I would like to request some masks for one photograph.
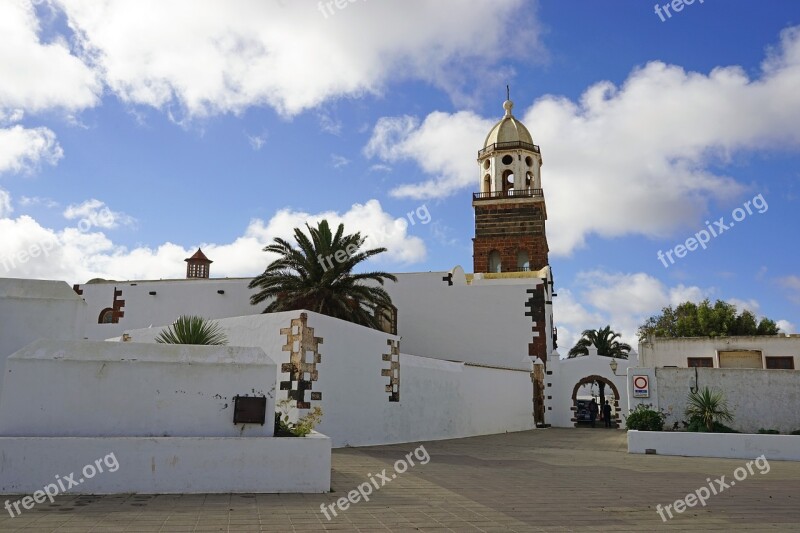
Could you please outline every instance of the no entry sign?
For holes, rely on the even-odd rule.
[[[650,398],[649,376],[637,375],[633,377],[633,397],[638,398]]]

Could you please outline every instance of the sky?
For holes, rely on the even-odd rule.
[[[213,277],[244,277],[258,275],[271,260],[261,249],[276,237],[291,238],[293,228],[325,218],[368,236],[368,244],[389,250],[367,268],[398,272],[442,271],[461,265],[471,272],[474,219],[470,194],[478,189],[477,153],[492,125],[501,118],[508,83],[516,116],[526,124],[543,155],[542,180],[548,211],[547,233],[557,293],[553,308],[562,351],[569,350],[584,329],[610,326],[635,345],[637,326],[665,306],[707,298],[724,300],[780,322],[783,332],[795,333],[800,322],[800,278],[796,232],[800,217],[800,4],[794,0],[697,0],[676,11],[664,1],[450,0],[230,0],[225,2],[197,0],[0,0],[0,277],[59,279],[74,285],[93,279],[163,279],[184,277],[186,259],[200,246],[212,261]]]

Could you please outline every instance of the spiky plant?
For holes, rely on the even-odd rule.
[[[709,387],[705,387],[701,390],[691,391],[688,396],[685,414],[691,419],[699,419],[705,426],[708,432],[713,432],[714,428],[714,423],[722,421],[729,422],[733,422],[733,414],[729,409],[724,394],[720,391],[712,391]]]
[[[297,248],[282,238],[275,238],[273,243],[265,247],[263,251],[277,254],[278,258],[270,264],[261,275],[252,280],[248,287],[262,289],[251,297],[251,303],[255,305],[270,300],[263,313],[269,313],[304,309],[381,330],[381,319],[392,306],[391,298],[382,286],[386,280],[397,281],[396,277],[389,273],[377,271],[357,274],[353,272],[360,263],[387,250],[384,248],[362,249],[366,238],[359,233],[345,235],[343,224],[339,224],[336,233],[332,233],[327,220],[322,220],[315,228],[307,224],[308,236],[299,228],[295,228],[294,235]],[[377,282],[370,285],[364,282]]]
[[[197,316],[182,315],[156,338],[156,343],[169,344],[210,345],[226,345],[228,341],[226,336],[219,324],[201,317]]]

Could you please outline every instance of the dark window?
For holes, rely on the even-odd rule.
[[[713,368],[714,366],[712,357],[689,357],[688,360],[688,367],[693,368],[691,367],[696,367]]]
[[[787,356],[785,357],[766,357],[766,369],[777,369],[794,370],[794,357]]]

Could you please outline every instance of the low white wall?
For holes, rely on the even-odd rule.
[[[318,430],[331,437],[334,447],[372,445],[465,437],[477,435],[527,430],[534,428],[530,366],[528,371],[488,368],[406,354],[400,354],[400,402],[392,402],[386,388],[391,379],[382,373],[391,367],[383,356],[391,351],[387,341],[396,341],[398,337],[322,315],[304,311],[308,316],[308,324],[323,341],[319,346],[320,361],[316,366],[318,379],[304,397],[313,406],[319,405],[325,413]],[[288,340],[279,330],[289,327],[291,320],[299,317],[301,311],[224,319],[219,321],[232,344],[259,347],[278,363],[279,383],[289,380],[289,375],[280,371],[280,364],[289,362],[289,353],[283,350]],[[157,328],[129,332],[133,341],[148,342],[158,334]],[[310,401],[311,392],[322,394],[322,401]],[[278,399],[286,398],[286,391],[279,391]]]
[[[656,379],[651,381],[651,399],[642,399],[631,403],[648,403],[668,414],[666,424],[668,428],[678,421],[688,421],[684,413],[688,394],[693,387],[706,388],[723,392],[734,417],[733,422],[725,424],[738,431],[755,434],[759,429],[774,429],[786,434],[800,429],[800,372],[787,370],[729,369],[700,368],[696,369],[665,368],[647,369],[637,368],[630,371],[654,374]]]
[[[69,475],[74,482],[84,481],[68,491],[73,494],[158,493],[321,493],[330,491],[331,442],[325,435],[314,434],[301,438],[0,438],[4,459],[0,464],[0,494],[31,494],[57,482],[58,475],[66,487],[70,484],[63,479]],[[91,469],[83,470],[85,465],[104,468],[88,480],[84,474],[93,474]],[[49,488],[50,493],[57,489],[55,485]],[[116,464],[115,472],[109,471]]]
[[[261,349],[220,346],[205,346],[38,340],[9,358],[4,376],[5,384],[0,395],[0,436],[51,436],[220,437],[272,436],[274,423],[276,365]],[[234,401],[235,395],[267,397],[267,415],[265,425],[233,423]]]
[[[655,454],[692,457],[707,457],[749,459],[754,459],[763,455],[769,460],[787,460],[800,461],[800,436],[784,435],[736,434],[628,431],[628,453],[644,454],[649,450],[655,450]]]

